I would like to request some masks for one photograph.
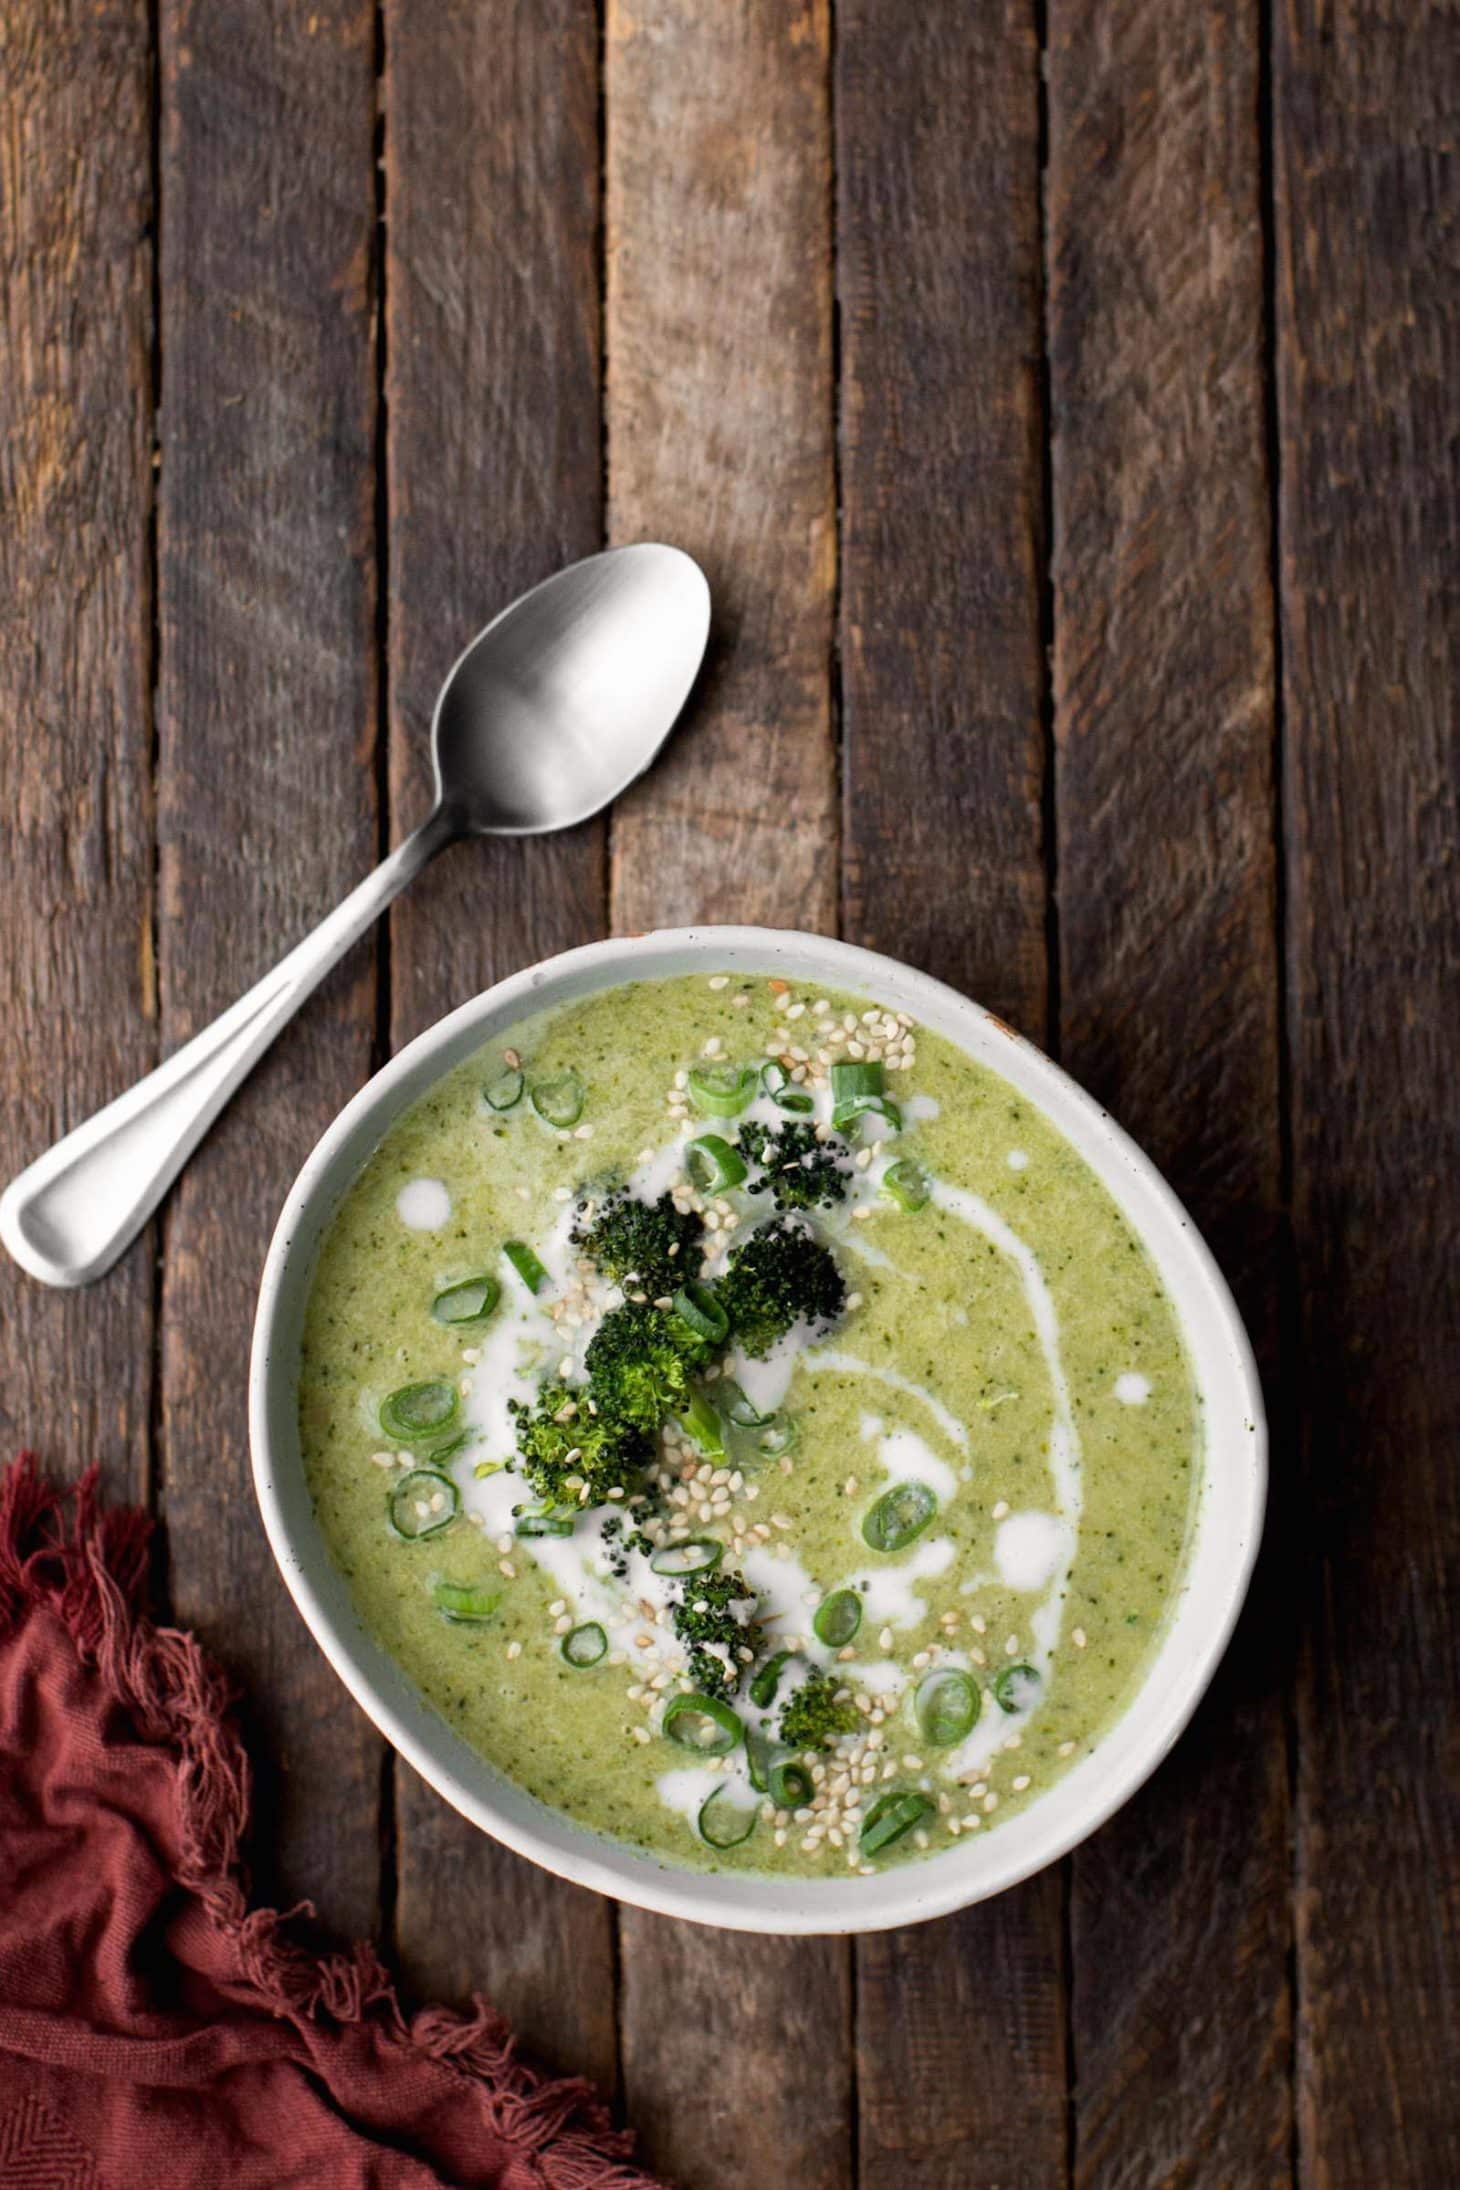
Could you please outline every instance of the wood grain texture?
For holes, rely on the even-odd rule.
[[[1,991],[7,1000],[7,1037],[0,1059],[0,1177],[8,1177],[154,1062],[149,549],[152,425],[150,179],[147,8],[138,0],[22,6],[8,13],[0,45],[0,750]],[[0,1256],[0,1453],[34,1443],[48,1465],[71,1474],[97,1458],[112,1492],[142,1498],[147,1491],[154,1241],[150,1233],[100,1289],[85,1295],[47,1292]]]
[[[828,0],[762,0],[708,9],[689,0],[608,0],[606,49],[608,314],[607,411],[611,535],[615,542],[667,537],[701,560],[714,598],[713,648],[690,721],[649,778],[619,803],[614,820],[612,919],[618,932],[687,921],[767,920],[828,933],[837,915],[835,788],[828,671],[835,557]]]
[[[1274,667],[1265,437],[1257,12],[1235,2],[1174,12],[1146,0],[1056,0],[1049,27],[1049,228],[1058,856],[1063,1061],[1145,1144],[1192,1208],[1235,1282],[1256,1340],[1272,1362],[1281,1171],[1273,771]],[[1072,1860],[1075,2181],[1093,2186],[1286,2181],[1290,2146],[1287,1802],[1281,1696],[1292,1665],[1292,1629],[1271,1594],[1260,1594],[1216,1693],[1168,1768]]]
[[[164,1038],[171,1047],[231,1000],[367,871],[374,853],[374,387],[370,271],[374,211],[372,22],[368,0],[322,0],[311,15],[166,0],[161,13],[162,419],[159,531],[159,706],[160,970]],[[258,1793],[263,1890],[309,1894],[339,1929],[368,1929],[377,1908],[379,1743],[330,1670],[287,1597],[260,1529],[249,1476],[245,1405],[249,1336],[260,1263],[288,1183],[320,1132],[369,1071],[374,1022],[374,958],[369,945],[347,961],[284,1037],[187,1170],[168,1216],[162,1305],[163,1479],[176,1613],[245,1677],[274,1777]]]
[[[1320,2190],[1377,2182],[1428,2185],[1460,2181],[1460,1771],[1457,1606],[1460,1602],[1460,1297],[1455,1284],[1455,1180],[1460,1173],[1455,1002],[1460,973],[1456,693],[1460,663],[1460,306],[1455,277],[1460,248],[1460,30],[1453,8],[1381,4],[1322,8],[1291,0],[1276,11],[1274,69],[1282,635],[1287,757],[1294,1197],[1303,1308],[1299,1387],[1305,1415],[1305,1491],[1319,1552],[1303,1572],[1298,1796],[1299,2142],[1302,2182]]]
[[[851,940],[895,951],[960,986],[1041,1041],[1046,1033],[1046,882],[1040,805],[1045,758],[1041,608],[1043,565],[1038,49],[1033,9],[1016,1],[988,13],[909,16],[870,0],[849,0],[837,20],[838,289],[841,336],[841,638],[845,864],[844,931]],[[858,2169],[867,2186],[894,2179],[914,2190],[963,2190],[972,2182],[1048,2187],[1065,2179],[1066,1982],[1061,1875],[1056,1869],[991,1903],[945,1921],[857,1942]]]
[[[829,33],[824,2],[704,9],[687,0],[610,0],[607,19],[607,398],[610,528],[615,541],[667,536],[700,557],[710,579],[720,641],[688,723],[663,761],[614,814],[612,908],[616,928],[719,919],[832,929],[837,911],[837,843],[830,677],[834,533],[832,438]],[[686,2190],[793,2181],[808,2190],[839,2190],[851,2173],[850,1970],[844,1942],[744,1939],[623,1911],[621,2038],[625,2099],[652,2161]]]
[[[1046,754],[1042,722],[1043,446],[1038,50],[1033,6],[1023,0],[957,17],[889,9],[882,0],[846,0],[837,17],[837,139],[842,527],[840,602],[845,859],[844,931],[850,939],[904,957],[962,988],[1041,1041],[1046,1031],[1046,886],[1040,805]]]
[[[397,832],[421,817],[429,801],[428,729],[437,686],[461,646],[521,589],[601,545],[598,35],[591,8],[566,0],[523,10],[504,0],[429,9],[391,5],[386,22],[387,337],[391,791]],[[616,2072],[613,1913],[610,1903],[564,1884],[480,1835],[402,1766],[397,1779],[398,1868],[397,1935],[404,1971],[418,1992],[455,1999],[484,1991],[542,2057],[613,2087]],[[446,857],[393,912],[390,1023],[395,1044],[507,972],[601,933],[606,895],[604,829],[600,822],[558,838],[474,843]]]

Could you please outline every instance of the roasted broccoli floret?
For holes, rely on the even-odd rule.
[[[746,1669],[763,1646],[763,1629],[755,1616],[759,1598],[744,1576],[730,1569],[688,1578],[670,1614],[675,1633],[688,1652],[690,1675],[701,1692],[725,1698],[736,1693]]]
[[[834,1736],[855,1731],[861,1722],[860,1714],[833,1674],[819,1668],[813,1668],[787,1701],[780,1714],[779,1731],[783,1743],[800,1752],[823,1749]]]
[[[713,1349],[673,1311],[661,1310],[648,1303],[629,1302],[607,1313],[585,1352],[590,1395],[601,1412],[651,1433],[689,1402],[693,1373],[708,1363]]]
[[[620,1283],[633,1282],[651,1297],[673,1291],[697,1265],[693,1252],[704,1234],[700,1216],[677,1208],[668,1192],[651,1204],[616,1188],[598,1200],[591,1219],[583,1211],[570,1237],[605,1277]]]
[[[641,1425],[606,1410],[590,1411],[588,1393],[555,1380],[543,1386],[533,1407],[516,1400],[509,1403],[516,1422],[517,1449],[523,1474],[541,1497],[560,1507],[603,1504],[612,1489],[632,1490],[653,1454],[652,1440]]]
[[[758,1228],[731,1254],[725,1275],[716,1287],[716,1297],[728,1315],[733,1333],[745,1354],[761,1358],[799,1320],[813,1327],[827,1327],[838,1319],[845,1303],[845,1287],[834,1257],[803,1226],[786,1219]]]
[[[845,1199],[849,1178],[842,1161],[847,1153],[845,1143],[838,1139],[819,1140],[814,1124],[790,1121],[774,1127],[754,1121],[741,1127],[739,1147],[761,1168],[762,1175],[749,1183],[747,1191],[753,1194],[771,1193],[778,1210],[831,1207]]]

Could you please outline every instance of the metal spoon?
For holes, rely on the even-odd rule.
[[[38,1158],[0,1195],[0,1240],[23,1269],[52,1286],[79,1286],[105,1273],[131,1243],[222,1108],[306,996],[408,882],[449,842],[468,834],[530,835],[568,827],[598,811],[647,768],[672,727],[700,668],[709,630],[709,591],[700,567],[674,547],[645,544],[605,552],[565,569],[514,602],[461,655],[442,686],[432,723],[437,800],[426,821],[268,975],[164,1064]]]

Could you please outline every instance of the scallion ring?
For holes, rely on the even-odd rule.
[[[893,1789],[878,1797],[864,1816],[859,1836],[862,1855],[871,1856],[892,1845],[934,1812],[934,1805],[928,1796],[918,1791]]]
[[[501,1252],[530,1292],[535,1295],[547,1281],[548,1271],[528,1243],[513,1238],[505,1242]]]
[[[524,1513],[516,1520],[514,1532],[520,1539],[545,1538],[570,1538],[574,1531],[576,1508],[548,1508]]]
[[[902,1159],[891,1164],[881,1176],[880,1188],[905,1211],[915,1212],[925,1208],[931,1196],[931,1180],[923,1167],[910,1159]]]
[[[588,1622],[575,1627],[562,1638],[561,1654],[567,1663],[578,1669],[585,1669],[597,1664],[605,1655],[607,1648],[607,1637],[604,1629],[598,1622]]]
[[[775,1700],[782,1670],[791,1656],[790,1650],[781,1650],[756,1671],[751,1680],[749,1690],[750,1701],[759,1709],[768,1709]]]
[[[862,1599],[856,1590],[844,1587],[825,1598],[814,1613],[812,1623],[814,1633],[821,1642],[830,1648],[841,1648],[850,1643],[859,1631],[863,1613]]]
[[[922,1532],[938,1509],[936,1496],[928,1486],[918,1481],[907,1481],[896,1484],[882,1495],[867,1512],[862,1525],[863,1539],[873,1551],[888,1553],[901,1550]]]
[[[710,1287],[697,1280],[690,1279],[673,1296],[674,1310],[696,1337],[715,1347],[722,1345],[728,1335],[730,1318]]]
[[[708,1133],[690,1141],[685,1151],[685,1168],[691,1183],[701,1195],[711,1195],[724,1192],[740,1184],[747,1175],[746,1163],[735,1147],[718,1134]]]
[[[663,1734],[678,1746],[703,1755],[722,1755],[734,1750],[742,1738],[742,1724],[731,1707],[717,1698],[696,1691],[687,1691],[676,1695],[666,1708],[662,1724]]]
[[[491,1315],[500,1297],[500,1286],[495,1277],[484,1273],[447,1286],[433,1298],[431,1312],[436,1321],[449,1326],[474,1324],[485,1320]]]
[[[398,1443],[412,1445],[436,1442],[452,1428],[459,1411],[459,1396],[455,1385],[439,1378],[410,1384],[390,1393],[380,1404],[379,1419],[383,1432]]]
[[[516,1068],[507,1068],[487,1084],[483,1091],[485,1100],[493,1111],[503,1113],[513,1109],[520,1101],[524,1092],[525,1080],[523,1072]]]
[[[701,1838],[716,1850],[727,1851],[744,1843],[755,1829],[760,1806],[752,1797],[730,1785],[723,1784],[712,1789],[699,1810],[697,1824]]]
[[[981,1690],[969,1674],[955,1667],[940,1667],[926,1674],[919,1684],[914,1697],[914,1711],[922,1736],[932,1746],[942,1748],[952,1747],[965,1739],[978,1719],[981,1702]]]
[[[457,1625],[483,1622],[495,1615],[501,1600],[501,1592],[481,1585],[460,1584],[438,1579],[432,1586],[433,1601],[447,1619]]]
[[[777,1809],[793,1811],[810,1802],[814,1790],[811,1775],[804,1765],[795,1759],[783,1757],[770,1764],[767,1774],[767,1790]]]
[[[729,1379],[722,1379],[719,1386],[725,1416],[735,1426],[743,1428],[756,1428],[768,1425],[775,1420],[774,1413],[762,1412],[747,1396],[738,1384]]]
[[[803,1116],[814,1112],[814,1100],[810,1092],[795,1083],[786,1069],[778,1060],[770,1060],[761,1070],[761,1086],[766,1095],[785,1113]]]
[[[392,1486],[387,1497],[387,1518],[393,1531],[402,1541],[415,1542],[437,1534],[450,1525],[460,1511],[460,1494],[453,1480],[437,1469],[413,1469]]]
[[[652,1571],[663,1576],[680,1577],[708,1573],[718,1567],[724,1557],[724,1545],[710,1538],[696,1538],[663,1546],[651,1554],[649,1563]]]
[[[753,1067],[716,1061],[697,1064],[687,1074],[688,1091],[696,1109],[707,1115],[725,1117],[737,1116],[753,1099],[759,1079]]]
[[[993,1683],[993,1690],[996,1702],[1005,1713],[1014,1714],[1032,1709],[1039,1699],[1043,1683],[1038,1670],[1027,1663],[1021,1662],[1001,1668]]]
[[[799,1425],[794,1417],[773,1418],[754,1439],[756,1451],[764,1458],[779,1458],[792,1451],[799,1441]]]
[[[534,1083],[530,1091],[531,1106],[545,1122],[558,1129],[564,1130],[576,1124],[581,1116],[586,1098],[585,1084],[577,1072],[570,1067],[555,1077]]]

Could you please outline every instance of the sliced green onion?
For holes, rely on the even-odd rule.
[[[439,1579],[433,1586],[432,1593],[435,1604],[448,1620],[460,1624],[486,1621],[494,1615],[501,1601],[501,1592],[481,1585],[459,1584]]]
[[[501,1251],[531,1293],[536,1294],[547,1280],[548,1272],[532,1248],[522,1241],[514,1239],[505,1242]]]
[[[844,1102],[869,1096],[882,1096],[885,1092],[885,1070],[881,1061],[847,1061],[832,1063],[830,1075],[833,1106],[838,1107]]]
[[[709,1286],[691,1279],[674,1294],[674,1311],[697,1337],[717,1347],[723,1343],[729,1332],[729,1316]]]
[[[767,1776],[767,1791],[778,1809],[793,1811],[810,1802],[814,1790],[810,1773],[803,1764],[793,1758],[780,1758],[771,1764]]]
[[[485,1099],[490,1108],[497,1112],[506,1112],[515,1107],[521,1099],[525,1084],[523,1071],[509,1067],[487,1084],[484,1090]]]
[[[764,1458],[778,1458],[792,1451],[799,1442],[799,1424],[794,1417],[777,1418],[773,1417],[754,1440],[757,1452]]]
[[[735,1426],[745,1428],[767,1426],[774,1420],[774,1413],[764,1413],[757,1408],[736,1382],[724,1378],[719,1385],[725,1417]]]
[[[546,1123],[558,1129],[566,1129],[576,1124],[581,1116],[586,1096],[586,1086],[576,1071],[570,1068],[556,1077],[534,1083],[529,1094],[533,1108]]]
[[[944,1667],[928,1673],[919,1684],[914,1697],[914,1709],[920,1730],[928,1743],[936,1747],[951,1747],[962,1741],[978,1719],[981,1702],[981,1689],[968,1673],[956,1668]]]
[[[755,1829],[760,1805],[732,1786],[723,1784],[714,1788],[701,1807],[698,1817],[698,1831],[707,1844],[719,1850],[729,1850],[744,1843]]]
[[[437,1294],[432,1303],[432,1315],[437,1321],[447,1325],[472,1324],[483,1321],[492,1313],[500,1297],[500,1287],[496,1278],[487,1273],[453,1283]]]
[[[834,1063],[831,1068],[831,1085],[834,1126],[840,1129],[867,1112],[882,1116],[897,1131],[901,1126],[901,1111],[886,1095],[884,1069],[881,1061]]]
[[[752,1787],[761,1793],[767,1793],[769,1772],[776,1755],[776,1746],[767,1735],[748,1725],[744,1731],[744,1737],[748,1774]]]
[[[387,1499],[387,1516],[393,1532],[404,1541],[418,1541],[438,1533],[455,1520],[460,1508],[460,1494],[453,1480],[438,1470],[421,1468],[412,1470],[391,1487]]]
[[[814,1099],[808,1091],[795,1084],[785,1067],[778,1060],[771,1060],[762,1068],[761,1083],[763,1090],[783,1112],[795,1115],[810,1115],[814,1110]]]
[[[919,1211],[927,1205],[931,1194],[931,1180],[922,1166],[910,1159],[902,1159],[892,1164],[881,1176],[880,1188],[909,1213]]]
[[[828,1647],[840,1648],[850,1643],[860,1629],[864,1607],[859,1593],[852,1589],[840,1589],[824,1599],[813,1615],[813,1630],[819,1640]]]
[[[894,1132],[901,1131],[902,1115],[900,1108],[890,1098],[879,1096],[868,1096],[851,1099],[834,1110],[832,1124],[839,1131],[843,1131],[866,1113],[881,1116]]]
[[[726,1117],[736,1116],[745,1109],[754,1096],[759,1080],[754,1068],[719,1061],[694,1065],[688,1072],[688,1090],[695,1107],[706,1115]]]
[[[875,1801],[865,1815],[860,1832],[860,1849],[864,1855],[871,1856],[892,1845],[934,1811],[934,1805],[927,1795],[915,1790],[890,1790]]]
[[[692,1184],[701,1195],[721,1193],[740,1184],[746,1178],[747,1166],[737,1149],[718,1134],[705,1134],[690,1142],[685,1151],[685,1168]]]
[[[790,1650],[781,1650],[756,1671],[749,1685],[749,1696],[752,1704],[761,1709],[769,1708],[774,1702],[780,1680],[781,1672],[791,1655]]]
[[[724,1557],[724,1546],[711,1538],[696,1538],[662,1547],[651,1555],[649,1563],[652,1571],[660,1575],[680,1577],[708,1573],[718,1567]]]
[[[724,1453],[723,1431],[718,1413],[702,1392],[695,1390],[678,1417],[681,1426],[702,1452],[711,1457],[721,1457]]]
[[[938,1509],[936,1496],[928,1486],[918,1481],[897,1483],[882,1495],[867,1512],[862,1525],[863,1540],[876,1552],[894,1552],[903,1548],[921,1533]]]
[[[726,1755],[739,1744],[742,1734],[741,1721],[729,1705],[716,1698],[690,1690],[679,1694],[671,1700],[664,1714],[662,1732],[677,1745],[704,1755]]]
[[[520,1539],[545,1538],[568,1538],[573,1534],[577,1508],[548,1507],[540,1510],[526,1513],[516,1520],[514,1533]]]
[[[605,1655],[607,1648],[607,1637],[604,1629],[598,1622],[588,1622],[575,1627],[562,1638],[561,1655],[574,1668],[585,1669],[597,1664]]]
[[[419,1382],[397,1389],[382,1401],[379,1410],[380,1425],[385,1434],[400,1443],[409,1445],[434,1442],[450,1430],[459,1411],[459,1395],[454,1384],[437,1379]]]
[[[1042,1679],[1037,1669],[1026,1663],[1021,1662],[1001,1668],[992,1685],[996,1702],[1003,1711],[1010,1714],[1031,1709],[1037,1702],[1042,1691]]]

